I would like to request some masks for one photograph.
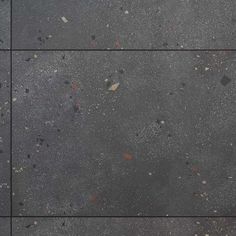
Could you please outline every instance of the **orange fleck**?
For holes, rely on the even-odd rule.
[[[89,199],[90,202],[92,203],[96,203],[97,201],[97,197],[94,193],[94,195],[91,195]]]
[[[133,159],[133,156],[132,155],[128,153],[124,153],[123,155],[123,159],[128,161]]]

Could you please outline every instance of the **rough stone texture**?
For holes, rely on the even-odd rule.
[[[225,1],[219,0],[184,0],[180,1],[172,0],[135,0],[131,1],[123,0],[47,0],[13,0],[13,44],[15,48],[83,48],[142,48],[160,48],[164,49],[171,48],[183,48],[187,49],[204,48],[236,48],[236,0],[230,0]]]
[[[10,218],[0,218],[0,236],[10,236]]]
[[[10,177],[10,168],[9,164],[10,154],[9,144],[10,138],[10,126],[9,113],[10,115],[9,106],[9,98],[10,94],[9,89],[9,83],[10,79],[9,74],[10,69],[9,52],[0,52],[0,216],[8,216],[10,207]]]
[[[236,133],[236,52],[230,52],[15,52],[13,67],[13,173],[13,210],[15,215],[104,215],[108,216],[157,215],[198,215],[208,216],[217,215],[236,215],[236,161],[235,157]],[[112,85],[119,83],[115,91],[111,91]]]
[[[10,0],[0,0],[0,49],[6,49],[10,48]]]
[[[22,219],[15,219],[13,224],[14,232],[13,230],[15,236],[36,236],[40,235],[49,236],[76,236],[80,235],[87,236],[132,236],[136,235],[143,236],[189,236],[193,235],[204,236],[234,236],[236,233],[236,219],[230,218],[175,218],[154,218],[156,219],[146,218],[101,218],[86,219],[74,218],[56,218],[50,219],[24,218]]]

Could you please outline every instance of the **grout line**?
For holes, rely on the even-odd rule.
[[[110,52],[108,51],[123,52],[123,51],[126,52],[222,52],[220,51],[232,52],[236,51],[236,49],[223,49],[225,48],[219,49],[106,49],[108,48],[102,49],[64,49],[56,48],[54,49],[11,49],[11,51],[21,52],[28,51],[79,51],[84,52],[95,51]]]
[[[12,37],[12,19],[13,13],[12,15],[13,9],[13,0],[10,0],[10,186],[11,184],[10,189],[10,236],[13,236],[13,217],[12,219],[13,213],[13,190],[12,186],[13,184],[12,171],[13,167],[12,162],[12,109],[12,97],[13,99],[12,92],[13,94],[12,87],[12,80],[13,82],[12,73],[13,70],[12,65],[13,61],[12,54],[13,54],[12,49],[12,42],[13,44]]]
[[[45,216],[40,215],[42,216],[12,216],[12,218],[49,218],[47,219],[52,218],[141,218],[139,219],[146,218],[236,218],[236,216],[59,216],[53,215],[49,216],[43,215]]]
[[[12,51],[10,54],[10,209],[11,225],[11,233],[10,235],[12,236],[12,217],[13,213],[12,200],[13,193],[12,186],[12,167],[13,169],[12,160]]]

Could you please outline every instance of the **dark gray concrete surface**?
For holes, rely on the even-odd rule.
[[[10,218],[0,218],[0,236],[10,236]]]
[[[0,0],[0,49],[6,49],[10,48],[10,0]]]
[[[10,136],[10,125],[9,114],[10,116],[9,99],[10,93],[9,89],[10,75],[9,77],[10,67],[9,52],[0,52],[0,216],[9,216],[10,202],[10,166],[9,162],[10,154],[9,144]]]
[[[13,183],[13,215],[104,215],[108,216],[157,215],[206,215],[236,215],[236,83],[236,52],[14,52],[13,57]],[[115,89],[113,85],[118,83],[119,87]]]
[[[236,48],[236,0],[230,0],[224,1],[220,0],[184,0],[180,1],[172,0],[135,0],[131,1],[119,0],[79,0],[33,0],[13,0],[13,44],[14,48],[121,48],[180,48]]]
[[[156,219],[146,218],[143,219],[139,218],[95,218],[91,219],[58,218],[50,219],[28,218],[24,219],[14,219],[13,228],[13,234],[16,236],[36,236],[40,235],[47,236],[95,236],[148,236],[222,236],[234,236],[236,233],[236,219],[230,218],[180,218],[176,219],[170,218],[154,218]]]

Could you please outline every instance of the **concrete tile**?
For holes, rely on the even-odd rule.
[[[10,156],[10,118],[9,120],[10,114],[9,100],[10,96],[9,87],[10,78],[9,74],[10,70],[10,63],[9,52],[0,52],[0,216],[8,216],[10,208],[10,166],[9,162]]]
[[[1,228],[0,235],[3,236],[10,236],[10,218],[0,218],[0,230]]]
[[[217,236],[221,236],[225,235],[232,236],[236,235],[236,220],[233,218],[161,218],[116,218],[52,218],[48,219],[36,218],[22,218],[20,219],[14,219],[13,228],[13,236],[35,236],[39,235],[50,236],[78,235],[89,236],[105,236],[103,235],[112,236],[131,236],[135,235],[144,236],[170,236],[168,235],[177,236],[201,235],[205,236],[212,235]]]
[[[14,52],[13,88],[13,164],[14,168],[13,183],[14,192],[13,207],[14,215],[90,215],[94,216],[173,215],[203,216],[222,215],[236,216],[236,161],[235,157],[236,149],[236,52],[57,52]]]
[[[10,0],[1,0],[0,3],[0,49],[6,49],[10,48]]]
[[[166,1],[162,0],[135,0],[131,1],[119,0],[106,0],[102,1],[86,0],[46,0],[13,0],[13,40],[14,48],[64,48],[69,49],[78,48],[82,49],[87,48],[159,48],[163,49],[172,48],[184,49],[207,48],[236,48],[236,43],[235,39],[236,35],[236,2],[233,0],[224,1],[220,0],[181,0],[183,1],[170,0]]]

